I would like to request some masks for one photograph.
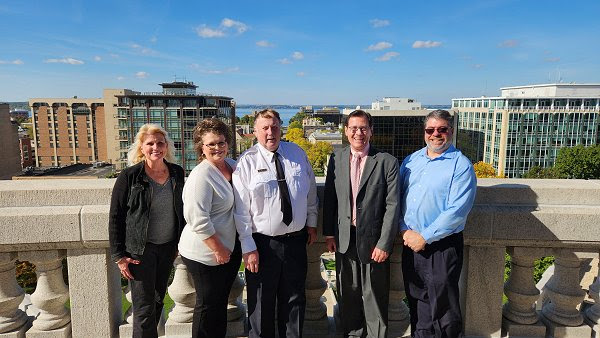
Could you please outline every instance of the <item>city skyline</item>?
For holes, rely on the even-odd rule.
[[[185,79],[199,85],[198,92],[229,96],[243,104],[364,104],[385,96],[412,97],[426,104],[449,104],[454,97],[498,96],[500,87],[557,82],[600,83],[600,61],[596,56],[600,48],[596,42],[600,26],[594,15],[600,8],[600,3],[593,1],[571,2],[548,1],[542,6],[532,1],[464,1],[448,3],[437,1],[420,4],[408,4],[385,1],[369,4],[358,2],[313,2],[298,4],[270,1],[255,3],[236,1],[206,4],[190,1],[173,3],[132,1],[125,3],[111,0],[99,3],[82,1],[32,2],[7,1],[0,5],[0,28],[4,33],[0,41],[0,101],[26,101],[32,97],[101,97],[103,88],[125,88],[143,91],[158,91],[158,83]]]

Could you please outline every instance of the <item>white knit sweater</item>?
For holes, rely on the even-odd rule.
[[[235,240],[236,230],[233,217],[234,197],[231,185],[214,165],[205,159],[193,169],[188,178],[183,189],[184,216],[187,223],[181,235],[178,248],[181,255],[186,258],[208,265],[217,265],[214,253],[208,247],[203,240],[216,234],[224,246],[233,251]],[[226,158],[227,163],[235,170],[236,161]]]

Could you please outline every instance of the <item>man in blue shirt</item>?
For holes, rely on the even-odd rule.
[[[475,173],[472,164],[463,154],[452,145],[452,117],[446,110],[434,110],[426,116],[424,124],[424,138],[427,146],[409,156],[404,160],[400,169],[400,183],[402,188],[400,229],[404,244],[402,259],[404,282],[410,310],[412,337],[455,337],[462,336],[462,319],[459,302],[459,292],[458,283],[462,267],[463,253],[463,231],[468,214],[473,204],[477,186]]]

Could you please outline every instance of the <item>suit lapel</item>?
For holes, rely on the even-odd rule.
[[[351,192],[350,183],[350,167],[349,163],[350,159],[350,149],[351,148],[347,147],[341,152],[340,161],[338,164],[340,167],[339,176],[340,174],[340,182],[348,182],[347,188],[348,190],[348,196],[352,196]]]
[[[376,165],[377,161],[377,151],[371,146],[370,145],[369,153],[366,159],[366,161],[361,177],[361,181],[359,187],[359,192],[362,190],[368,180]]]

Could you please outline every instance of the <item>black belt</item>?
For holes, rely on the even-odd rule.
[[[306,227],[305,227],[300,230],[280,235],[272,236],[267,235],[259,233],[255,233],[252,235],[257,235],[262,237],[266,237],[278,240],[280,239],[284,239],[289,238],[302,236],[302,235],[306,234]]]

